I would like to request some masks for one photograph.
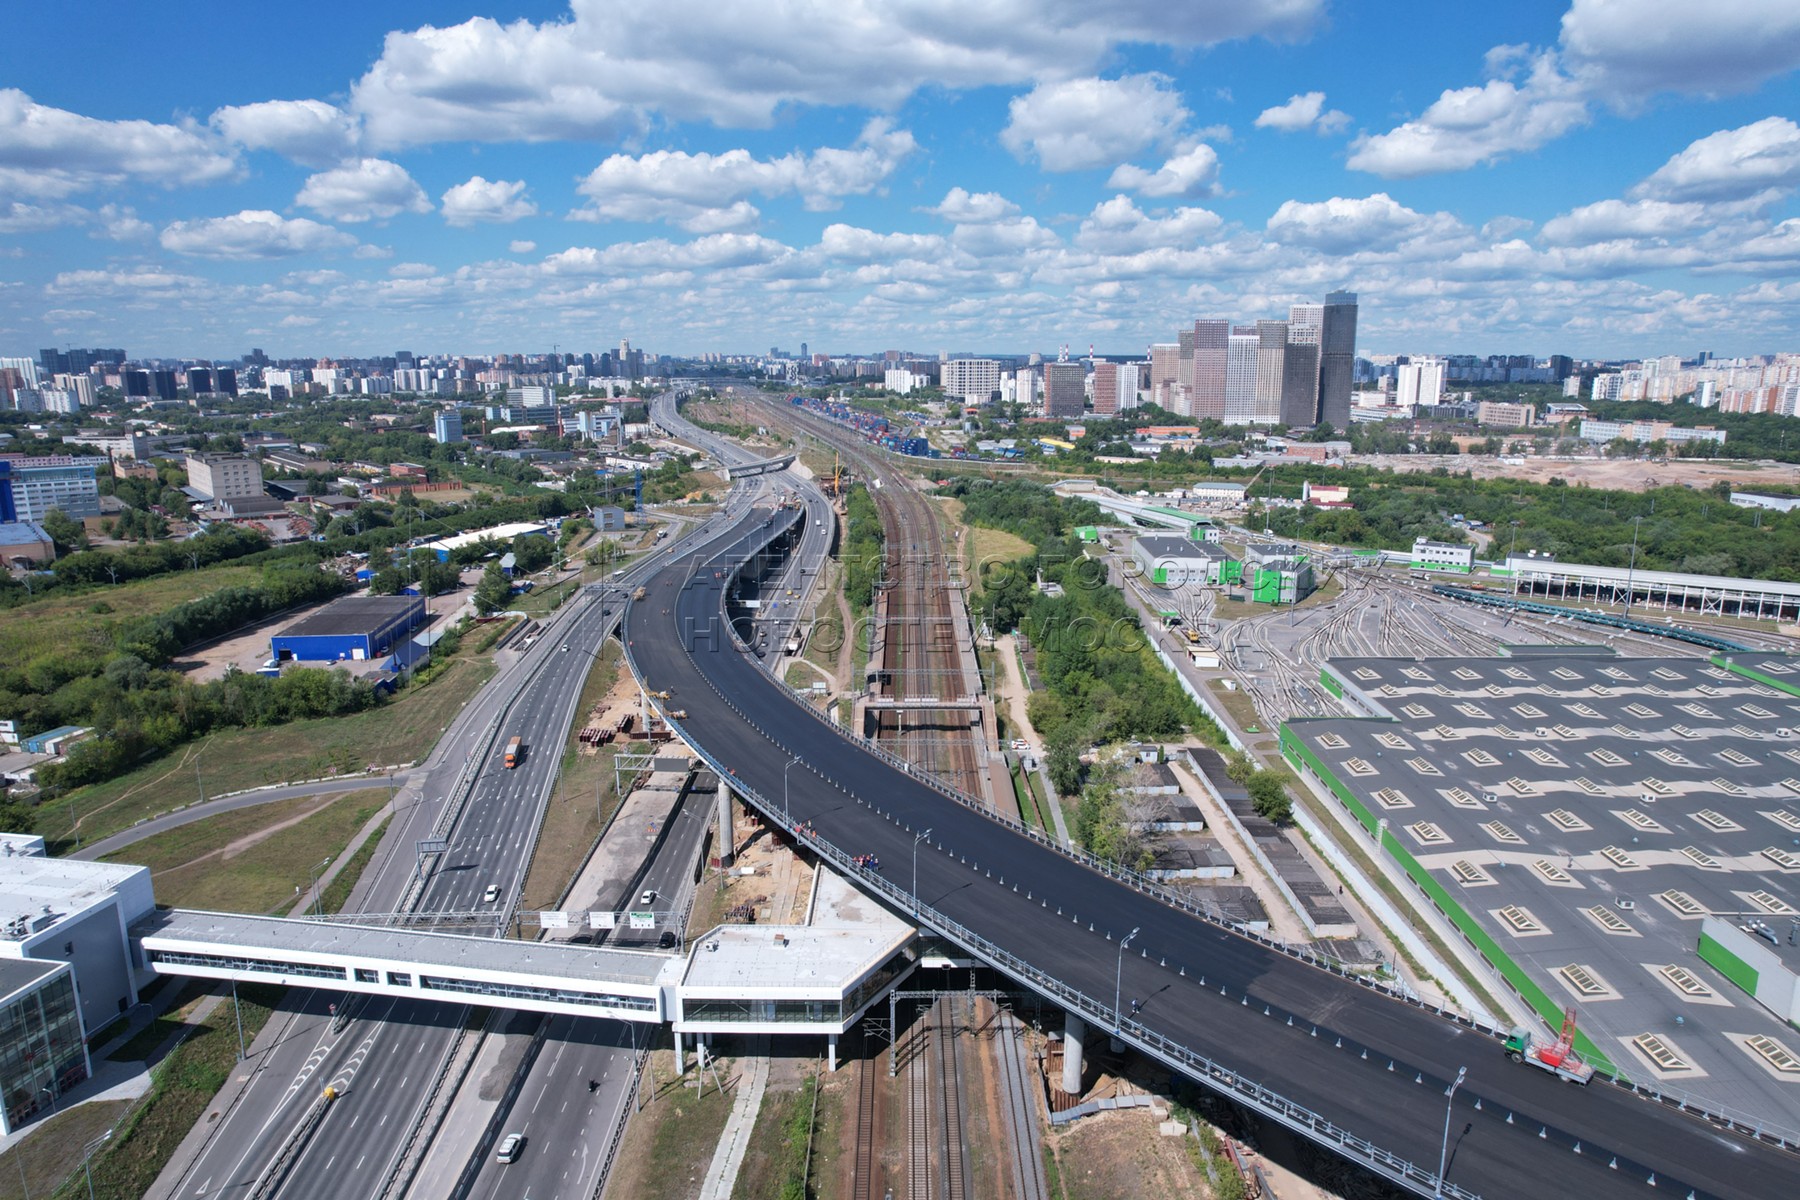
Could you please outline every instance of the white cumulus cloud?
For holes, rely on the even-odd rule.
[[[1357,139],[1348,165],[1387,177],[1408,177],[1466,168],[1537,148],[1589,122],[1596,105],[1634,114],[1658,94],[1715,95],[1746,91],[1800,67],[1800,8],[1790,0],[1744,0],[1725,5],[1695,5],[1685,0],[1573,0],[1562,20],[1559,46],[1540,49],[1511,45],[1492,48],[1484,58],[1490,79],[1482,85],[1446,90],[1423,114],[1386,132]]]
[[[857,106],[891,111],[923,87],[962,89],[1064,78],[1101,68],[1126,44],[1195,48],[1253,36],[1292,41],[1319,24],[1324,0],[1184,0],[1118,0],[1099,7],[1083,0],[910,0],[902,5],[880,0],[732,0],[572,0],[566,16],[540,23],[475,17],[460,24],[389,33],[379,58],[353,87],[349,107],[363,118],[370,142],[383,147],[438,141],[607,140],[645,131],[659,124],[697,120],[734,128],[768,127],[785,106]]]
[[[227,139],[249,149],[267,149],[310,167],[326,167],[341,161],[353,151],[361,134],[356,117],[324,101],[308,100],[278,100],[220,108],[211,115],[210,123]]]
[[[1080,248],[1104,254],[1134,254],[1151,249],[1195,246],[1218,232],[1223,226],[1223,219],[1207,209],[1183,207],[1166,214],[1149,215],[1138,208],[1128,197],[1121,195],[1099,204],[1081,224],[1073,242]]]
[[[1284,202],[1266,224],[1268,235],[1279,243],[1308,247],[1331,255],[1388,251],[1428,234],[1440,241],[1458,231],[1458,223],[1446,214],[1423,214],[1402,205],[1383,192],[1363,198],[1334,197],[1322,202],[1310,203],[1291,200]]]
[[[1768,188],[1790,188],[1800,184],[1800,125],[1785,117],[1770,117],[1739,128],[1716,132],[1691,143],[1633,189],[1633,195],[1659,197],[1672,200],[1734,200],[1748,197]]]
[[[1020,207],[998,194],[990,192],[971,193],[961,187],[952,187],[939,204],[926,211],[955,223],[985,223],[1000,220],[1018,213]]]
[[[1410,177],[1463,169],[1536,148],[1588,122],[1591,112],[1584,87],[1561,71],[1554,54],[1545,53],[1537,58],[1523,83],[1497,77],[1482,85],[1446,91],[1419,117],[1384,133],[1357,138],[1347,165],[1385,177]]]
[[[239,169],[233,155],[195,128],[137,120],[101,120],[36,103],[24,91],[0,87],[0,191],[15,197],[61,198],[81,191],[128,182],[153,183],[166,187],[214,183],[231,178]]]
[[[798,194],[807,208],[818,211],[837,207],[845,196],[869,193],[883,184],[917,145],[909,131],[897,129],[884,117],[868,121],[854,146],[793,153],[774,159],[758,159],[745,149],[735,149],[718,154],[663,150],[637,155],[612,154],[582,180],[577,190],[590,200],[587,206],[570,214],[578,219],[669,222],[698,233],[737,230],[752,225],[760,213],[745,197]]]
[[[1705,207],[1697,203],[1673,203],[1651,200],[1627,201],[1609,199],[1578,208],[1545,222],[1542,231],[1543,241],[1553,245],[1576,246],[1623,239],[1652,239],[1673,237],[1693,232],[1707,223]]]
[[[1173,141],[1190,115],[1165,76],[1141,73],[1116,79],[1084,78],[1045,83],[1009,102],[1009,122],[1000,135],[1001,143],[1021,161],[1034,157],[1045,170],[1063,172],[1115,165],[1149,148]]]
[[[1133,191],[1151,197],[1208,196],[1218,194],[1219,158],[1210,145],[1199,143],[1173,154],[1158,170],[1151,171],[1129,163],[1120,164],[1108,179],[1108,187]]]
[[[464,182],[447,189],[441,197],[442,212],[446,222],[454,226],[469,226],[478,222],[509,223],[535,215],[538,207],[526,197],[527,184],[523,181],[488,180],[477,174]]]
[[[309,176],[296,198],[296,203],[329,219],[351,223],[389,219],[403,212],[424,213],[432,210],[430,200],[405,169],[396,162],[373,158],[363,158],[354,162]]]
[[[519,239],[510,242],[508,248],[510,253],[519,254],[529,254],[537,249],[537,242],[529,240]]]
[[[1351,120],[1348,114],[1338,110],[1325,110],[1324,105],[1326,95],[1321,90],[1295,95],[1282,105],[1273,106],[1262,111],[1253,123],[1258,127],[1288,132],[1312,129],[1322,135],[1334,134],[1347,127]]]
[[[165,249],[188,256],[234,260],[272,259],[310,253],[333,252],[357,247],[356,239],[335,228],[304,218],[286,218],[269,210],[245,210],[230,216],[173,222],[162,231],[159,242]]]

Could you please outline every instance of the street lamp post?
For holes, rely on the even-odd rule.
[[[86,1144],[83,1155],[83,1166],[89,1200],[95,1200],[95,1194],[91,1174],[90,1162],[93,1151],[112,1136],[112,1130],[108,1130],[98,1138]]]
[[[1459,1067],[1457,1075],[1447,1088],[1445,1094],[1447,1098],[1444,1128],[1440,1154],[1440,1161],[1433,1196],[1441,1198],[1443,1194],[1444,1177],[1447,1167],[1447,1149],[1454,1094],[1466,1079],[1466,1067]]]
[[[1119,945],[1115,985],[1115,1031],[1122,1025],[1121,1013],[1122,987],[1122,962],[1125,949],[1134,938],[1139,934],[1141,927],[1134,927],[1129,934],[1122,938]]]
[[[1627,583],[1627,593],[1624,611],[1624,616],[1629,618],[1631,610],[1634,589],[1635,557],[1638,541],[1639,527],[1643,516],[1639,515],[1632,518],[1634,529]]]
[[[784,820],[791,824],[791,813],[788,769],[801,760],[801,756],[795,755],[784,765],[784,801],[783,812]]]
[[[913,880],[912,885],[913,907],[916,915],[920,909],[918,894],[918,849],[920,842],[931,835],[933,829],[929,828],[916,835],[913,844]]]
[[[331,862],[331,857],[328,856],[317,864],[309,868],[309,883],[313,901],[312,908],[314,917],[320,916],[320,896],[318,886],[318,880],[319,872]]]

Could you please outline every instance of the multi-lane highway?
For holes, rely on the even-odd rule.
[[[688,555],[661,570],[628,614],[625,635],[636,665],[651,686],[671,691],[688,714],[683,732],[740,783],[764,797],[783,797],[783,764],[799,754],[808,770],[794,770],[785,796],[792,823],[809,822],[820,841],[844,855],[873,853],[881,858],[883,881],[873,887],[890,895],[912,891],[912,850],[919,845],[916,892],[926,918],[1030,985],[1074,1000],[1103,1025],[1119,1025],[1131,1041],[1183,1062],[1176,1047],[1205,1058],[1219,1071],[1242,1073],[1276,1095],[1261,1098],[1265,1110],[1284,1109],[1291,1120],[1328,1122],[1346,1134],[1414,1165],[1404,1173],[1419,1188],[1435,1171],[1446,1121],[1446,1087],[1465,1068],[1449,1110],[1452,1155],[1447,1179],[1472,1194],[1786,1198],[1794,1194],[1800,1161],[1794,1154],[1697,1120],[1603,1082],[1582,1089],[1509,1062],[1488,1035],[1362,988],[1220,927],[1208,924],[982,816],[846,738],[787,698],[729,638],[721,636],[724,583],[714,571],[754,550],[771,532],[758,517],[740,523],[741,540],[726,556]],[[1284,1108],[1296,1104],[1314,1115],[1305,1120]]]
[[[409,902],[420,911],[491,913],[498,929],[515,903],[580,691],[600,645],[619,618],[625,596],[656,568],[650,560],[585,589],[548,623],[529,652],[490,683],[452,724],[403,797],[401,809],[355,900],[358,911],[390,914]],[[279,1194],[284,1197],[340,1196],[347,1166],[374,1189],[389,1172],[435,1080],[463,1018],[462,1010],[440,1004],[374,1001],[352,1010],[356,1018],[334,1031],[328,1005],[357,1004],[341,997],[297,992],[274,1019],[282,1034],[272,1049],[251,1063],[254,1078],[197,1158],[166,1194],[190,1198],[253,1183],[283,1145],[308,1105],[326,1083],[339,1082],[341,1098],[333,1104]],[[446,807],[467,779],[467,804],[448,832],[449,850],[428,860],[429,878],[414,894],[414,846],[438,831]],[[618,1079],[630,1058],[614,1044],[627,1035],[583,1029],[573,1041],[593,1048],[579,1068]],[[500,759],[504,741],[517,734],[527,745],[523,763],[509,771]],[[676,555],[705,542],[704,528],[676,539],[665,551]],[[489,884],[500,890],[494,903],[483,900]]]

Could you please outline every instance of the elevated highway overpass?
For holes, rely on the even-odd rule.
[[[801,705],[757,667],[731,632],[728,609],[737,568],[783,532],[757,517],[707,551],[684,556],[659,572],[626,614],[627,655],[640,679],[687,713],[673,725],[745,800],[896,908],[1071,1012],[1191,1077],[1422,1195],[1779,1198],[1794,1195],[1800,1164],[1793,1143],[1682,1112],[1637,1089],[1601,1081],[1583,1089],[1505,1060],[1496,1031],[1383,994],[1280,947],[1244,936],[1154,889],[996,820]],[[1453,1142],[1443,1181],[1437,1167],[1447,1115]],[[853,858],[873,854],[881,870],[859,870]],[[1467,1073],[1446,1106],[1449,1083]]]

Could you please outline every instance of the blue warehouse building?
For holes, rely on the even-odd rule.
[[[340,599],[299,621],[271,639],[272,657],[279,661],[362,661],[381,658],[425,621],[425,602],[417,596],[396,596],[356,596]]]

